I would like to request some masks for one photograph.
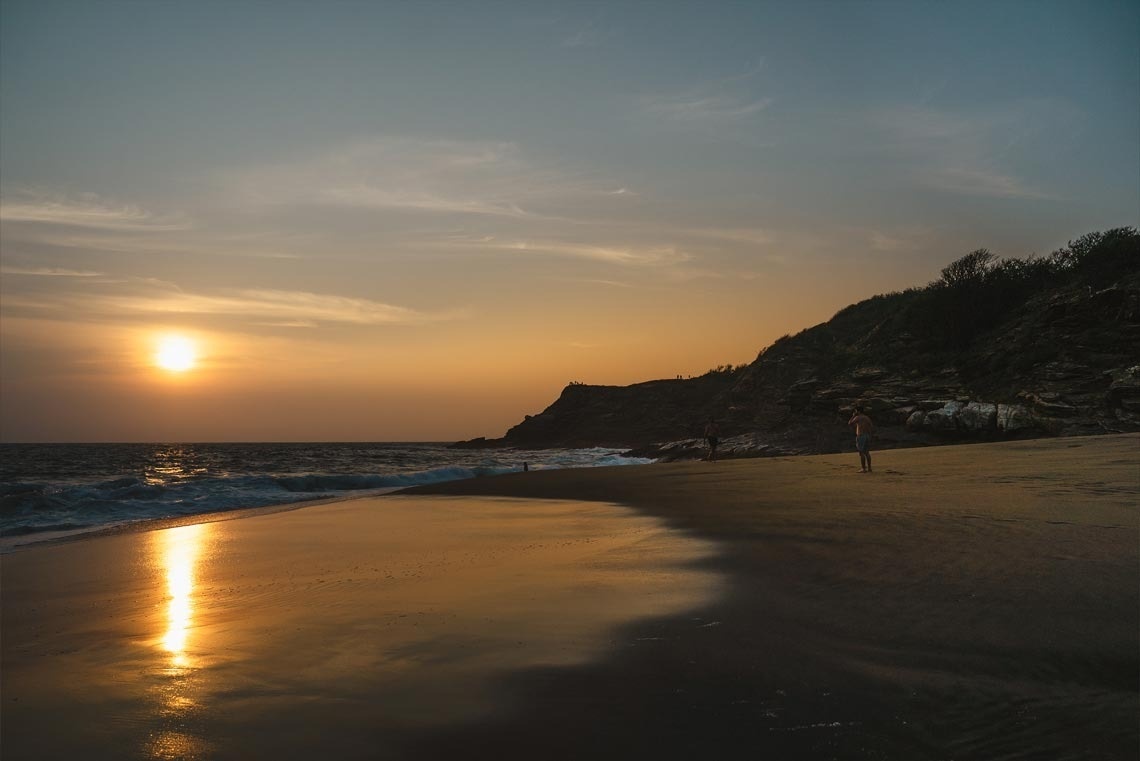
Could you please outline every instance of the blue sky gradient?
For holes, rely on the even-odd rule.
[[[379,3],[204,2],[150,3],[5,0],[0,9],[0,270],[4,439],[434,439],[496,434],[551,401],[565,382],[627,383],[748,361],[766,344],[872,294],[927,283],[947,262],[983,245],[1002,256],[1045,254],[1084,232],[1140,223],[1140,8],[1133,2]],[[156,377],[145,358],[152,333],[194,333],[204,351],[196,382]]]

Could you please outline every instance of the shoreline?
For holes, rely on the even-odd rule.
[[[552,469],[537,469],[522,473],[479,475],[447,481],[418,485],[382,488],[370,491],[248,507],[242,507],[178,516],[135,519],[121,523],[59,531],[31,532],[0,537],[0,557],[13,553],[102,537],[256,517],[340,502],[368,499],[398,494],[477,494],[512,496],[518,487],[514,484],[487,489],[479,488],[470,492],[457,485],[475,481],[494,480],[500,478],[550,472],[635,468],[657,465],[708,463],[700,458],[678,459],[662,458],[651,462],[612,466],[586,466]],[[874,452],[887,452],[981,446],[999,446],[1029,443],[1134,436],[1140,441],[1140,433],[1110,433],[988,442],[950,441],[937,445],[926,444],[878,450]],[[846,457],[841,453],[788,453],[743,456],[731,453],[717,458],[716,462],[767,460],[783,460],[818,457]],[[559,483],[547,498],[534,493],[535,498],[565,499],[570,498],[607,502],[615,500],[588,491],[589,496],[569,497],[565,484]],[[636,496],[630,496],[630,506],[638,508]],[[414,444],[437,444],[441,442],[410,442]],[[515,447],[502,447],[511,451]],[[384,442],[398,444],[406,442]]]
[[[0,538],[0,557],[41,547],[50,547],[104,537],[147,532],[180,527],[251,518],[333,503],[378,497],[398,492],[399,488],[376,493],[326,497],[269,505],[222,510],[181,516],[139,519],[122,523],[77,529],[61,532],[36,532]],[[22,543],[17,539],[40,537]]]
[[[221,513],[221,521],[57,543],[3,556],[7,592],[21,589],[43,617],[77,584],[27,572],[35,566],[82,578],[87,568],[121,568],[120,548],[147,548],[184,532],[232,538],[214,547],[199,620],[189,635],[218,639],[203,668],[143,672],[130,660],[114,673],[137,674],[160,691],[224,678],[227,689],[197,701],[174,729],[209,744],[208,757],[268,757],[268,742],[285,758],[304,758],[330,735],[340,758],[373,758],[379,743],[395,759],[499,758],[503,759],[864,758],[917,759],[1012,757],[1133,758],[1140,740],[1134,719],[1140,676],[1140,492],[1135,463],[1140,434],[883,451],[875,454],[876,474],[860,476],[855,453],[538,471],[418,486],[380,497],[287,505],[273,515]],[[492,659],[534,647],[536,633],[563,638],[583,618],[545,592],[499,595],[523,578],[548,579],[589,605],[667,578],[677,590],[703,574],[717,582],[676,609],[649,610],[591,636],[590,657],[530,659],[496,666],[479,686],[484,708],[459,711],[442,723],[422,723],[449,680],[423,676],[405,684],[419,698],[375,715],[393,674],[458,659]],[[457,567],[437,554],[455,524],[445,520],[430,544],[386,546],[375,522],[400,513],[407,537],[421,536],[427,518],[409,506],[490,499],[502,515],[474,533],[476,552],[499,563],[559,556],[570,562],[555,572],[535,569],[487,578],[463,593],[467,623],[454,628],[428,602],[448,587],[415,587],[419,574]],[[128,563],[111,579],[94,578],[111,613],[84,601],[79,615],[25,624],[53,635],[61,652],[95,657],[102,630],[150,631],[164,606],[148,604],[128,615],[118,608],[136,597]],[[597,554],[592,543],[646,520],[712,545],[683,563],[692,578],[643,562],[648,544]],[[13,696],[9,664],[49,671],[23,683],[65,689],[52,658],[27,660],[48,644],[12,632],[28,613],[5,594],[5,694]],[[254,630],[246,619],[264,621],[290,645],[263,656],[258,669],[232,655],[269,646],[233,633]],[[497,632],[499,645],[474,634],[502,614],[491,612],[504,600],[511,611],[538,610],[524,627]],[[599,534],[581,535],[577,516],[610,509],[603,503],[623,505],[629,514]],[[437,629],[361,661],[382,633],[422,623]],[[399,582],[408,617],[377,618],[376,587]],[[271,693],[256,689],[241,700],[250,726],[228,723],[234,686],[283,683]],[[366,567],[402,548],[411,553],[396,580]],[[664,593],[646,590],[624,600],[615,610],[631,611]],[[603,584],[589,575],[620,561],[626,575]],[[35,708],[5,701],[5,735],[17,730],[16,711]],[[522,530],[518,545],[495,549],[503,532]],[[558,524],[537,517],[551,505],[568,511]],[[569,531],[575,553],[561,556],[559,535]],[[297,593],[273,592],[287,578]],[[100,625],[84,623],[93,615],[112,615]],[[360,637],[341,641],[341,632],[360,629]]]

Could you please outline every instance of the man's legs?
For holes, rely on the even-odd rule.
[[[860,459],[861,469],[862,472],[871,472],[871,458],[869,448],[869,438],[864,438],[864,436],[859,436],[856,443]]]

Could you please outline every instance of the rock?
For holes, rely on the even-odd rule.
[[[940,400],[920,400],[917,404],[920,409],[927,411],[937,410],[945,406],[949,401],[944,399]]]
[[[794,411],[801,411],[811,403],[813,394],[820,382],[814,378],[800,381],[793,384],[788,389],[783,400],[781,402],[788,405]]]
[[[1071,417],[1077,415],[1078,410],[1075,406],[1058,401],[1062,397],[1055,393],[1049,393],[1035,394],[1027,392],[1021,392],[1019,396],[1032,406],[1034,410],[1044,415],[1054,417]]]
[[[503,448],[509,446],[501,439],[488,439],[484,436],[469,440],[456,442],[448,446],[448,448],[455,449],[476,449]]]
[[[969,432],[982,432],[995,430],[997,426],[997,407],[993,404],[981,402],[970,402],[958,412],[957,417],[960,426]]]
[[[1110,409],[1119,408],[1135,411],[1140,402],[1140,365],[1108,372],[1106,376],[1112,380],[1104,396],[1105,405]]]
[[[913,405],[898,407],[888,411],[885,415],[883,419],[896,424],[906,424],[912,414],[917,411],[917,407]]]
[[[964,405],[954,400],[937,409],[927,411],[924,423],[925,429],[937,432],[949,432],[957,430],[957,415]]]
[[[920,431],[924,426],[925,418],[927,413],[922,410],[916,410],[906,419],[905,426],[909,431]]]
[[[857,380],[863,381],[874,380],[881,378],[886,375],[886,371],[878,367],[861,367],[851,371],[851,377]]]
[[[1030,411],[1023,405],[998,404],[996,408],[996,425],[998,430],[1007,433],[1011,433],[1036,428],[1036,420]]]
[[[858,404],[863,406],[865,412],[872,416],[889,410],[893,410],[896,405],[891,401],[878,397],[871,397],[859,400]]]

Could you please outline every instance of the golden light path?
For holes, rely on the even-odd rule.
[[[186,666],[185,650],[192,620],[195,561],[198,555],[205,524],[196,524],[161,531],[165,545],[164,552],[169,599],[167,615],[168,627],[163,640],[163,647],[172,654],[175,666]]]
[[[187,760],[205,758],[206,744],[190,728],[188,721],[199,708],[197,696],[201,689],[195,677],[196,659],[189,655],[195,610],[196,568],[210,528],[209,524],[197,524],[156,531],[156,563],[165,570],[167,601],[165,630],[158,642],[159,648],[169,654],[170,661],[161,671],[162,677],[156,688],[156,712],[160,729],[151,736],[146,751],[152,758],[167,761],[178,759]]]

